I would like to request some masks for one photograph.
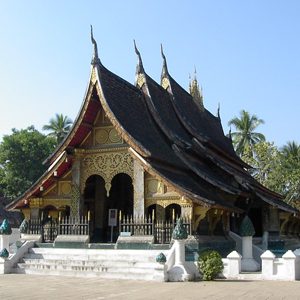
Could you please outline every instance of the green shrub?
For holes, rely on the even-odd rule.
[[[216,251],[212,250],[202,252],[199,256],[198,261],[198,268],[201,275],[202,273],[202,279],[207,281],[212,280],[214,280],[220,272],[222,272],[224,266],[223,265],[222,258],[220,254]]]

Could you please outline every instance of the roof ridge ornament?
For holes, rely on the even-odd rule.
[[[162,70],[161,79],[167,76],[168,74],[169,76],[167,64],[166,57],[163,50],[163,46],[161,42],[161,53],[163,60],[163,66]]]
[[[134,42],[135,53],[137,54],[138,58],[138,63],[136,69],[136,75],[138,75],[140,73],[145,73],[145,70],[144,69],[142,60],[141,55],[138,49],[137,48],[135,40],[133,40]]]
[[[170,85],[169,76],[169,74],[167,64],[166,57],[163,51],[163,46],[161,42],[161,53],[163,60],[163,64],[161,76],[161,85],[164,89],[168,89],[169,92],[172,93]]]
[[[229,131],[228,136],[229,138],[232,142],[232,132],[231,125]]]
[[[218,102],[217,116],[219,120],[221,119],[220,116],[220,102]]]
[[[90,25],[91,29],[91,40],[94,47],[94,51],[93,56],[91,63],[92,65],[101,64],[100,60],[98,56],[98,49],[96,40],[94,38],[93,33],[93,29],[92,25]]]
[[[189,76],[189,92],[193,99],[200,109],[201,113],[202,112],[205,110],[203,102],[203,92],[202,85],[200,89],[199,84],[197,79],[197,75],[196,66],[194,66],[194,75],[192,80],[190,73]]]

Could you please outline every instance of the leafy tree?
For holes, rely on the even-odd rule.
[[[19,196],[36,181],[45,170],[45,167],[42,163],[45,158],[55,149],[55,141],[53,138],[47,137],[38,131],[32,126],[31,126],[26,129],[19,130],[13,129],[11,135],[5,135],[0,145],[0,188],[2,188],[2,192],[5,197],[12,198]]]
[[[255,115],[250,115],[247,111],[243,110],[240,113],[240,117],[235,117],[228,122],[229,126],[233,125],[236,129],[236,132],[232,132],[231,134],[233,141],[234,146],[236,151],[238,155],[242,156],[246,148],[248,146],[253,156],[254,145],[261,141],[265,141],[265,136],[259,132],[255,132],[255,130],[259,125],[264,124],[264,120],[260,119]]]
[[[251,175],[262,184],[270,189],[279,193],[282,193],[284,189],[284,184],[281,172],[281,156],[280,152],[277,147],[272,143],[263,141],[254,145],[252,149],[247,145],[241,158],[248,164],[254,168],[249,171]]]
[[[56,114],[55,117],[50,119],[49,124],[43,126],[43,130],[51,132],[48,135],[56,138],[57,144],[60,144],[65,137],[68,133],[71,128],[73,122],[69,117],[65,116],[62,114]]]
[[[294,200],[300,200],[300,146],[296,142],[292,141],[283,146],[281,150],[281,171],[284,178],[284,190],[283,192],[286,197],[286,202],[291,202]]]
[[[242,157],[243,160],[254,168],[250,171],[251,175],[266,187],[283,195],[287,203],[291,203],[296,199],[300,199],[300,153],[299,149],[297,150],[297,142],[289,143],[281,148],[280,151],[273,143],[267,142],[261,142],[254,145],[253,152],[254,150],[254,155],[252,155],[252,151],[247,146]]]

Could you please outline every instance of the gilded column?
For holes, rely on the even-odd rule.
[[[271,206],[269,208],[269,215],[268,230],[271,235],[278,235],[280,230],[280,226],[279,215],[278,208]]]
[[[32,208],[31,209],[30,214],[30,218],[33,219],[38,219],[39,217],[39,208],[35,207],[34,207]]]
[[[144,212],[145,208],[144,201],[144,170],[140,163],[136,160],[134,160],[133,163],[133,176],[134,196],[134,207],[133,211],[134,217],[144,217]]]
[[[71,217],[79,217],[80,215],[80,201],[81,197],[80,188],[80,160],[76,160],[73,162],[72,169],[72,189],[71,202],[70,213]]]

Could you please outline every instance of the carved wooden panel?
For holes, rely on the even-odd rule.
[[[133,160],[128,152],[121,152],[113,153],[109,153],[89,154],[82,159],[82,166],[81,189],[82,194],[87,178],[93,175],[98,175],[102,177],[105,182],[105,187],[108,194],[111,187],[111,181],[115,175],[120,173],[124,173],[128,175],[133,179]]]

